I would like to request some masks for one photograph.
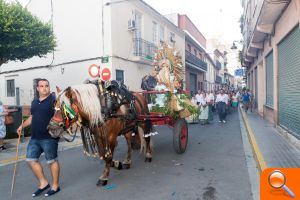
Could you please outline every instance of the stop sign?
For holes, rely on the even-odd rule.
[[[108,68],[104,68],[101,73],[101,78],[103,81],[107,81],[110,80],[111,76],[111,72]]]

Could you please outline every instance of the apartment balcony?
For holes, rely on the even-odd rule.
[[[244,62],[248,65],[253,62],[253,58],[257,58],[257,50],[263,49],[263,42],[267,36],[267,35],[272,33],[274,25],[280,16],[282,12],[286,9],[288,4],[292,1],[288,0],[279,4],[277,3],[271,4],[265,0],[259,0],[255,6],[251,0],[248,8],[248,12],[252,10],[252,13],[250,13],[251,18],[247,20],[246,18],[244,24],[245,29],[243,37],[244,37],[244,45],[243,52]]]
[[[134,53],[133,51],[134,56],[134,60],[138,61],[149,62],[153,62],[154,57],[154,53],[157,49],[156,45],[152,43],[141,38],[135,38],[133,39]]]
[[[185,54],[186,52],[185,59],[186,63],[192,65],[193,67],[206,72],[207,70],[207,63],[203,61],[188,51],[186,49]]]
[[[222,77],[218,75],[217,76],[216,74],[215,83],[220,84],[222,83]]]

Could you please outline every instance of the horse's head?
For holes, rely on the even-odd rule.
[[[57,87],[56,86],[57,92],[59,94],[54,106],[55,111],[54,115],[51,119],[48,126],[48,129],[51,136],[56,138],[62,136],[62,134],[66,131],[70,132],[70,127],[77,121],[79,117],[78,108],[76,104],[74,103],[77,103],[77,99],[71,97],[75,97],[74,96],[69,86],[66,90],[62,91]]]
[[[62,92],[57,86],[57,91],[59,94],[55,104],[55,112],[48,126],[49,133],[54,137],[59,137],[66,131],[71,135],[71,127],[76,124],[81,126],[81,120],[84,119],[91,127],[98,125],[103,122],[103,119],[101,111],[101,107],[99,99],[97,87],[93,84],[84,84],[80,85],[69,87]]]

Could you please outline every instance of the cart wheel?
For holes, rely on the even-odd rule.
[[[186,121],[184,118],[180,118],[176,120],[175,123],[173,131],[173,146],[176,152],[176,153],[181,154],[185,152],[187,146],[188,138],[188,126]]]

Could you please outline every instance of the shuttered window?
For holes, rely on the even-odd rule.
[[[300,29],[298,25],[290,34],[286,36],[282,42],[278,45],[279,63],[279,75],[278,73],[279,81],[279,125],[289,130],[293,134],[299,138],[300,138],[300,75]]]
[[[273,96],[274,92],[274,76],[273,71],[274,73],[273,66],[273,51],[267,55],[266,60],[266,94],[266,106],[273,108],[274,104]]]
[[[14,97],[15,95],[15,81],[13,78],[12,80],[8,80],[6,81],[7,87],[7,97]]]

